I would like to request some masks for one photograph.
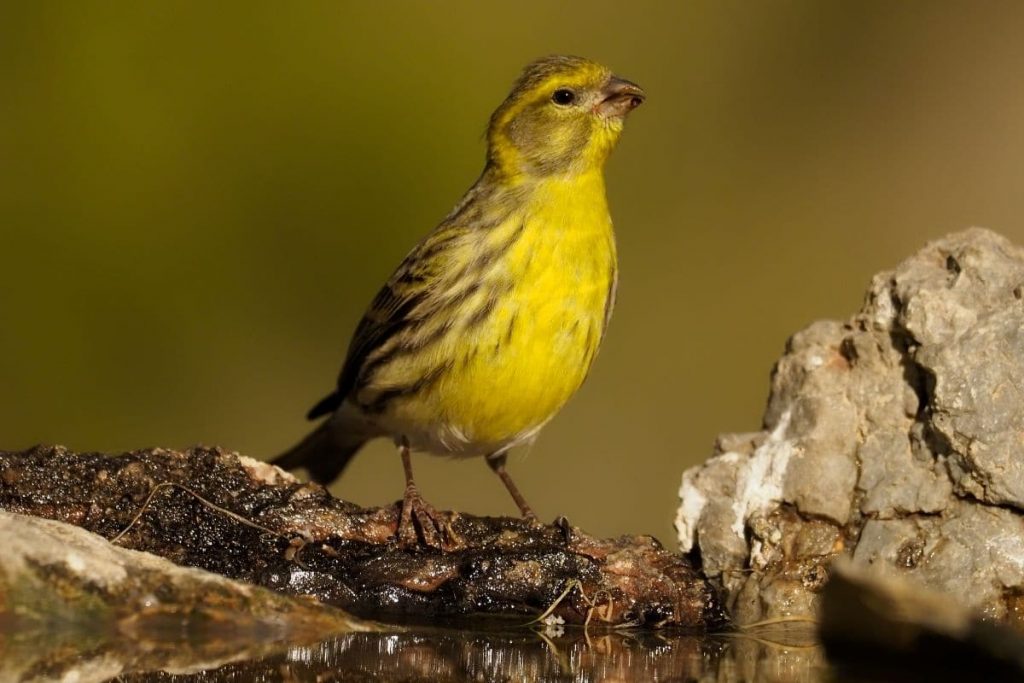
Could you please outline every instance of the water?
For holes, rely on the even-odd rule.
[[[470,630],[419,627],[398,632],[355,633],[307,644],[235,642],[228,634],[178,634],[178,639],[131,641],[120,639],[63,639],[47,633],[44,640],[29,638],[0,639],[0,680],[13,682],[55,680],[80,683],[109,680],[138,682],[159,681],[399,681],[462,682],[518,681],[594,683],[624,681],[752,681],[808,683],[835,680],[822,651],[806,628],[728,636],[698,636],[668,632],[600,632],[584,629],[493,627]]]

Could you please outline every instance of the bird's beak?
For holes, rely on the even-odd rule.
[[[644,102],[646,95],[639,85],[613,75],[602,90],[603,98],[596,108],[597,112],[606,117],[624,117],[631,111]]]

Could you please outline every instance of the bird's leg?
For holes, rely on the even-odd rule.
[[[438,548],[444,547],[445,526],[439,520],[440,514],[420,496],[413,478],[409,443],[403,439],[397,444],[402,458],[406,484],[404,492],[400,518],[396,534],[400,544],[404,547],[416,546],[421,538],[426,545]]]
[[[498,452],[486,456],[486,461],[493,471],[498,475],[519,508],[523,517],[527,520],[533,522],[537,522],[538,518],[517,488],[505,468],[505,464],[507,459],[507,452]]]

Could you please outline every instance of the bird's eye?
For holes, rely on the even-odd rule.
[[[552,96],[552,101],[556,104],[564,106],[572,103],[576,97],[575,93],[571,90],[564,88],[562,88],[555,91]]]

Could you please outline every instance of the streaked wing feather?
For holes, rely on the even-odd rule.
[[[466,230],[453,227],[442,227],[429,235],[412,250],[374,299],[355,331],[338,383],[339,404],[355,390],[367,361],[374,352],[408,327],[428,317],[433,309],[431,293],[443,288],[443,282],[451,273],[443,267],[445,251],[466,234]]]

